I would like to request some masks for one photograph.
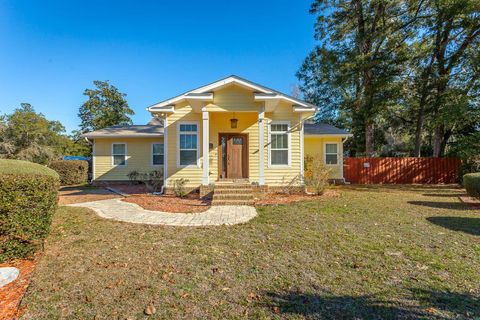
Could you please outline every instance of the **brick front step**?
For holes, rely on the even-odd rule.
[[[253,195],[251,192],[250,194],[246,193],[235,193],[223,194],[219,194],[216,192],[215,192],[213,197],[213,201],[220,200],[253,200]]]
[[[253,205],[254,203],[253,190],[251,185],[246,183],[233,182],[221,182],[215,184],[213,192],[213,198],[212,205]]]
[[[232,189],[222,189],[215,188],[214,191],[215,194],[248,194],[252,193],[252,189],[250,188]]]
[[[251,200],[216,200],[212,201],[212,205],[215,206],[230,206],[228,205],[235,206],[240,206],[244,205],[246,206],[250,206],[254,205],[254,203],[253,199]]]
[[[250,190],[252,189],[251,185],[235,185],[224,184],[220,185],[215,185],[214,188],[216,190],[237,190],[242,189],[246,190],[246,189]]]

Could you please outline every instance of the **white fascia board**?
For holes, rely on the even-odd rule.
[[[272,91],[266,89],[266,88],[248,82],[234,77],[228,77],[228,78],[218,81],[191,91],[188,93],[202,93],[214,90],[214,89],[218,89],[232,83],[235,83],[242,86],[258,91],[265,93],[272,93]]]
[[[98,138],[162,138],[164,134],[158,133],[160,134],[126,134],[128,135],[123,134],[119,134],[101,135],[82,135],[82,137],[97,139]]]
[[[294,107],[306,108],[308,109],[304,111],[316,111],[316,107],[312,105],[290,97],[280,94],[256,94],[258,93],[254,94],[254,100],[257,101],[266,101],[278,99],[282,99],[292,103],[294,103]],[[298,110],[300,111],[295,111],[297,112],[301,112],[305,110]]]
[[[175,112],[174,107],[175,106],[170,104],[166,106],[152,106],[147,108],[147,111],[152,112],[170,113],[174,113]]]
[[[293,109],[294,112],[316,112],[317,110],[317,108],[311,107],[304,107],[294,106]]]

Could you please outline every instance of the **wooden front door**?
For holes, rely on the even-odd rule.
[[[248,178],[248,136],[245,134],[219,134],[219,179],[240,179]]]

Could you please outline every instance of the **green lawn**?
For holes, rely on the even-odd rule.
[[[156,307],[155,319],[183,318],[216,319],[252,318],[389,319],[408,318],[459,319],[480,317],[480,211],[459,203],[457,196],[462,190],[445,187],[349,187],[340,189],[341,197],[284,206],[259,207],[259,216],[247,224],[227,227],[183,228],[134,225],[101,219],[92,212],[81,208],[61,207],[56,214],[53,229],[24,302],[29,307],[23,319],[144,319],[143,309],[150,304]]]

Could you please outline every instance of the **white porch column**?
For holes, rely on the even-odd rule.
[[[300,178],[302,183],[304,183],[304,121],[305,120],[301,119],[300,124]]]
[[[202,128],[203,136],[202,142],[203,152],[203,167],[202,184],[206,186],[209,185],[209,115],[208,111],[205,110],[205,108],[202,108],[202,118],[203,124]]]
[[[163,175],[163,180],[164,190],[167,186],[168,168],[168,116],[169,115],[165,114],[164,119],[164,146],[164,156]]]
[[[263,104],[260,108],[258,116],[259,136],[259,185],[265,185],[264,160],[264,146],[265,148],[264,139],[264,125],[265,107]]]

